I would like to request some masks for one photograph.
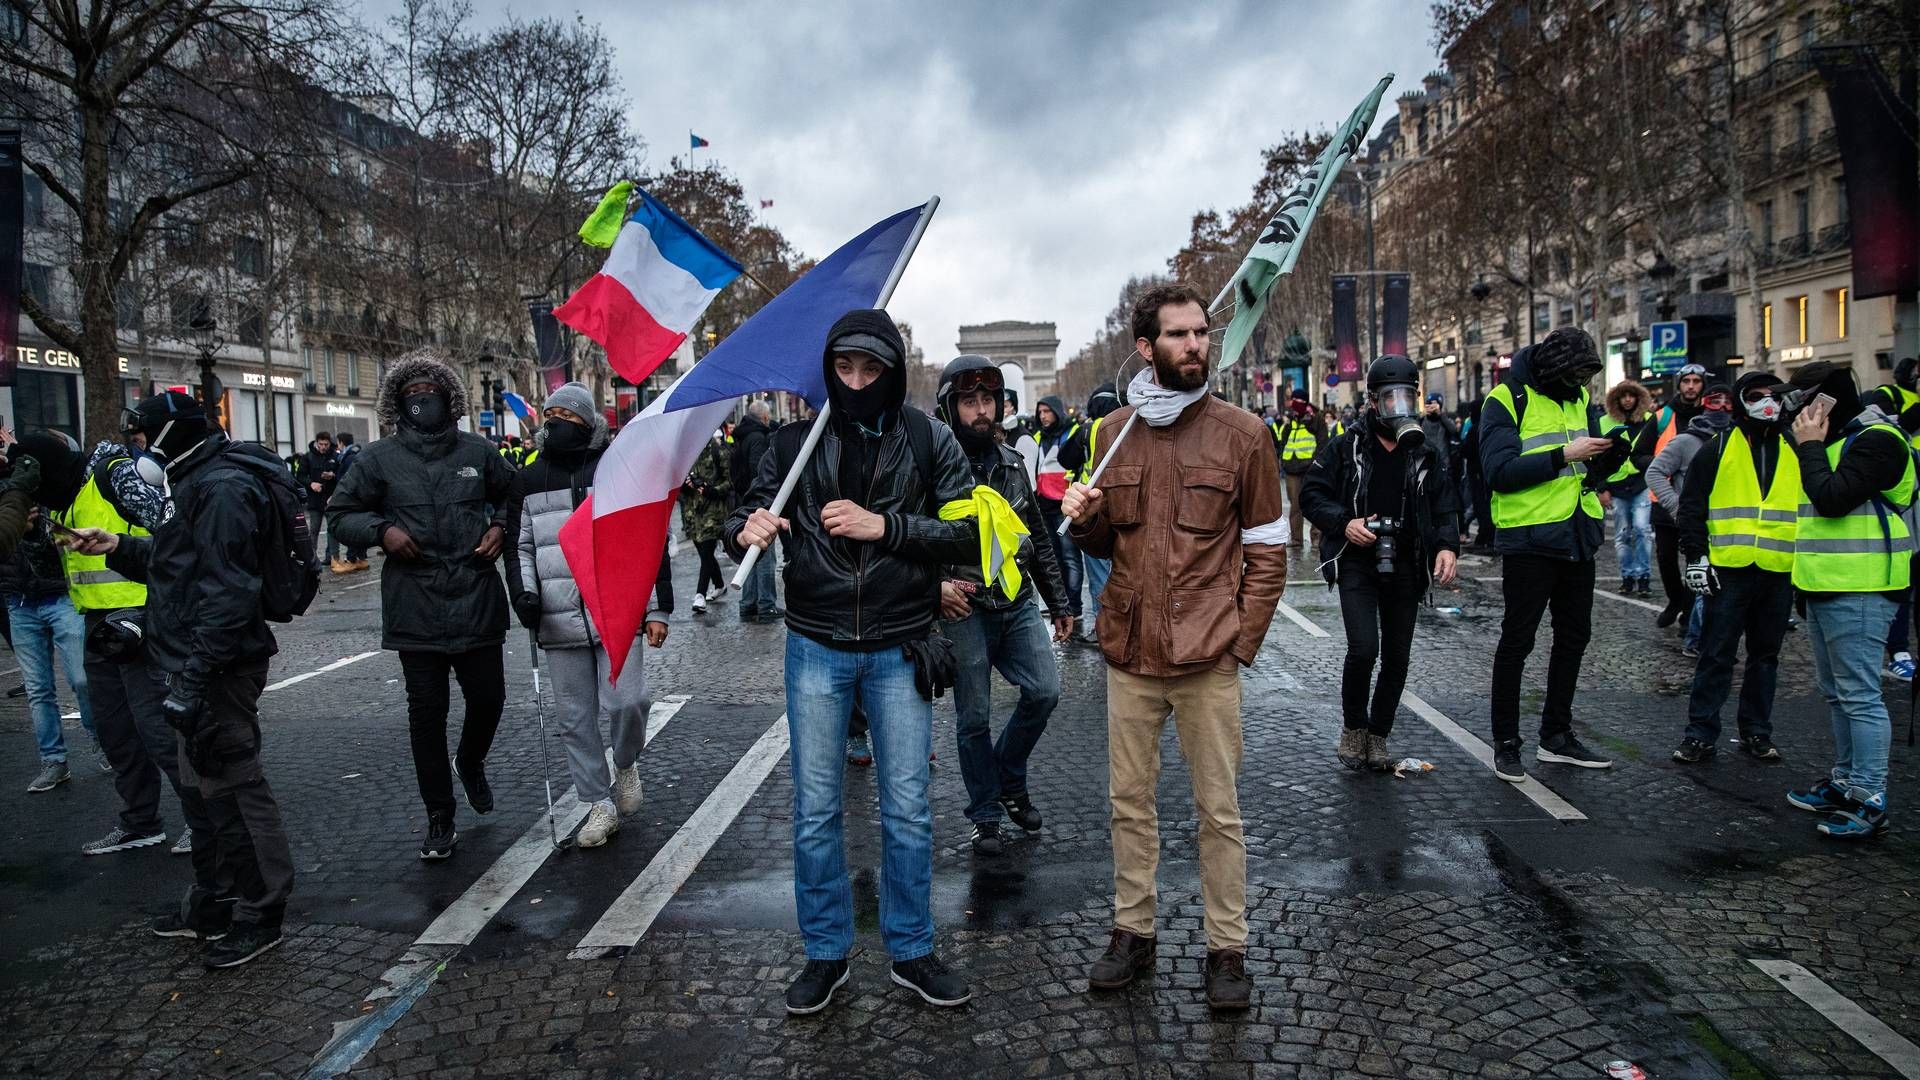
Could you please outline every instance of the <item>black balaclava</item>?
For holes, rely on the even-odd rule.
[[[1862,411],[1863,405],[1850,367],[1841,367],[1826,361],[1817,361],[1801,367],[1791,379],[1791,386],[1796,390],[1812,390],[1799,405],[1801,409],[1815,396],[1822,393],[1832,396],[1834,404],[1828,415],[1828,441],[1832,440]]]
[[[1530,383],[1551,398],[1562,402],[1574,400],[1603,366],[1592,338],[1583,330],[1576,327],[1560,327],[1532,348],[1529,354]]]
[[[31,431],[20,437],[12,453],[13,457],[32,456],[40,466],[41,480],[36,497],[37,501],[50,509],[61,511],[70,508],[85,479],[85,460],[76,443],[63,433],[51,430]]]
[[[860,309],[843,315],[830,330],[823,358],[823,372],[829,400],[836,418],[870,435],[877,434],[883,429],[888,415],[905,402],[904,341],[889,314],[879,309]],[[841,352],[864,353],[880,360],[885,367],[881,377],[859,390],[852,389],[840,380],[834,368],[834,357]]]
[[[1783,407],[1780,414],[1770,421],[1750,416],[1743,396],[1755,386],[1767,386],[1776,387],[1776,395],[1782,387],[1780,380],[1768,372],[1752,371],[1742,375],[1736,380],[1733,391],[1734,423],[1752,443],[1780,430],[1786,419]]]
[[[442,389],[405,394],[401,403],[401,422],[423,434],[435,435],[447,429],[452,420],[448,396]]]
[[[544,452],[570,458],[587,450],[593,436],[592,429],[586,425],[559,418],[548,418],[543,425],[543,440]]]

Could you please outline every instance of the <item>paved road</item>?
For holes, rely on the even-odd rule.
[[[1542,767],[1526,792],[1495,780],[1472,750],[1487,731],[1486,672],[1500,615],[1497,562],[1469,563],[1470,579],[1424,615],[1393,748],[1438,766],[1417,780],[1352,774],[1332,760],[1341,645],[1337,603],[1324,588],[1296,582],[1246,684],[1243,812],[1247,823],[1255,1010],[1215,1020],[1197,988],[1204,951],[1188,779],[1170,733],[1164,749],[1161,960],[1154,980],[1123,994],[1089,997],[1082,977],[1110,922],[1102,667],[1084,646],[1062,652],[1064,700],[1033,762],[1032,789],[1048,827],[994,860],[970,852],[948,703],[936,707],[934,907],[943,955],[971,976],[977,997],[966,1010],[932,1011],[889,984],[877,928],[877,813],[870,772],[849,770],[849,845],[860,932],[852,992],[821,1017],[788,1020],[779,995],[803,959],[794,924],[779,660],[783,628],[738,626],[729,603],[676,625],[666,651],[649,657],[658,729],[641,762],[647,804],[606,849],[549,853],[525,637],[509,641],[510,703],[490,768],[499,808],[482,820],[463,810],[459,856],[431,866],[414,857],[425,821],[414,792],[397,658],[378,651],[378,592],[364,575],[328,581],[314,612],[282,633],[276,681],[374,652],[265,696],[267,770],[285,808],[300,875],[284,948],[236,972],[205,973],[191,946],[142,934],[143,920],[170,907],[190,872],[161,848],[84,860],[76,849],[112,822],[112,786],[92,772],[46,796],[22,793],[33,764],[24,704],[0,702],[9,777],[0,795],[0,1073],[41,1076],[185,1075],[522,1076],[1595,1076],[1609,1059],[1632,1058],[1658,1077],[1920,1076],[1920,986],[1908,970],[1920,935],[1920,865],[1904,828],[1865,848],[1836,850],[1780,798],[1831,754],[1804,641],[1791,635],[1780,690],[1781,766],[1728,754],[1701,771],[1670,764],[1691,666],[1640,605],[1600,598],[1578,708],[1582,733],[1618,759],[1608,773]],[[1915,756],[1902,742],[1894,752],[1895,798],[1915,790]],[[1889,685],[1889,701],[1906,716],[1906,687]],[[692,559],[682,559],[677,586],[690,595]],[[1528,673],[1543,681],[1544,647]]]

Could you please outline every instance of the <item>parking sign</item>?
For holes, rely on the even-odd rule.
[[[1655,322],[1650,327],[1649,350],[1649,367],[1655,374],[1668,374],[1687,363],[1688,349],[1687,326],[1684,321]]]

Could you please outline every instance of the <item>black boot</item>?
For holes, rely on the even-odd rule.
[[[1090,966],[1088,978],[1090,990],[1116,990],[1127,987],[1140,972],[1152,972],[1156,959],[1156,938],[1144,937],[1116,927],[1111,933],[1110,943],[1105,953]]]

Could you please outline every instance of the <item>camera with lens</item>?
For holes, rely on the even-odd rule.
[[[1395,572],[1397,553],[1397,538],[1403,525],[1403,521],[1387,516],[1373,516],[1364,522],[1365,528],[1377,537],[1374,547],[1377,573],[1389,576]]]

